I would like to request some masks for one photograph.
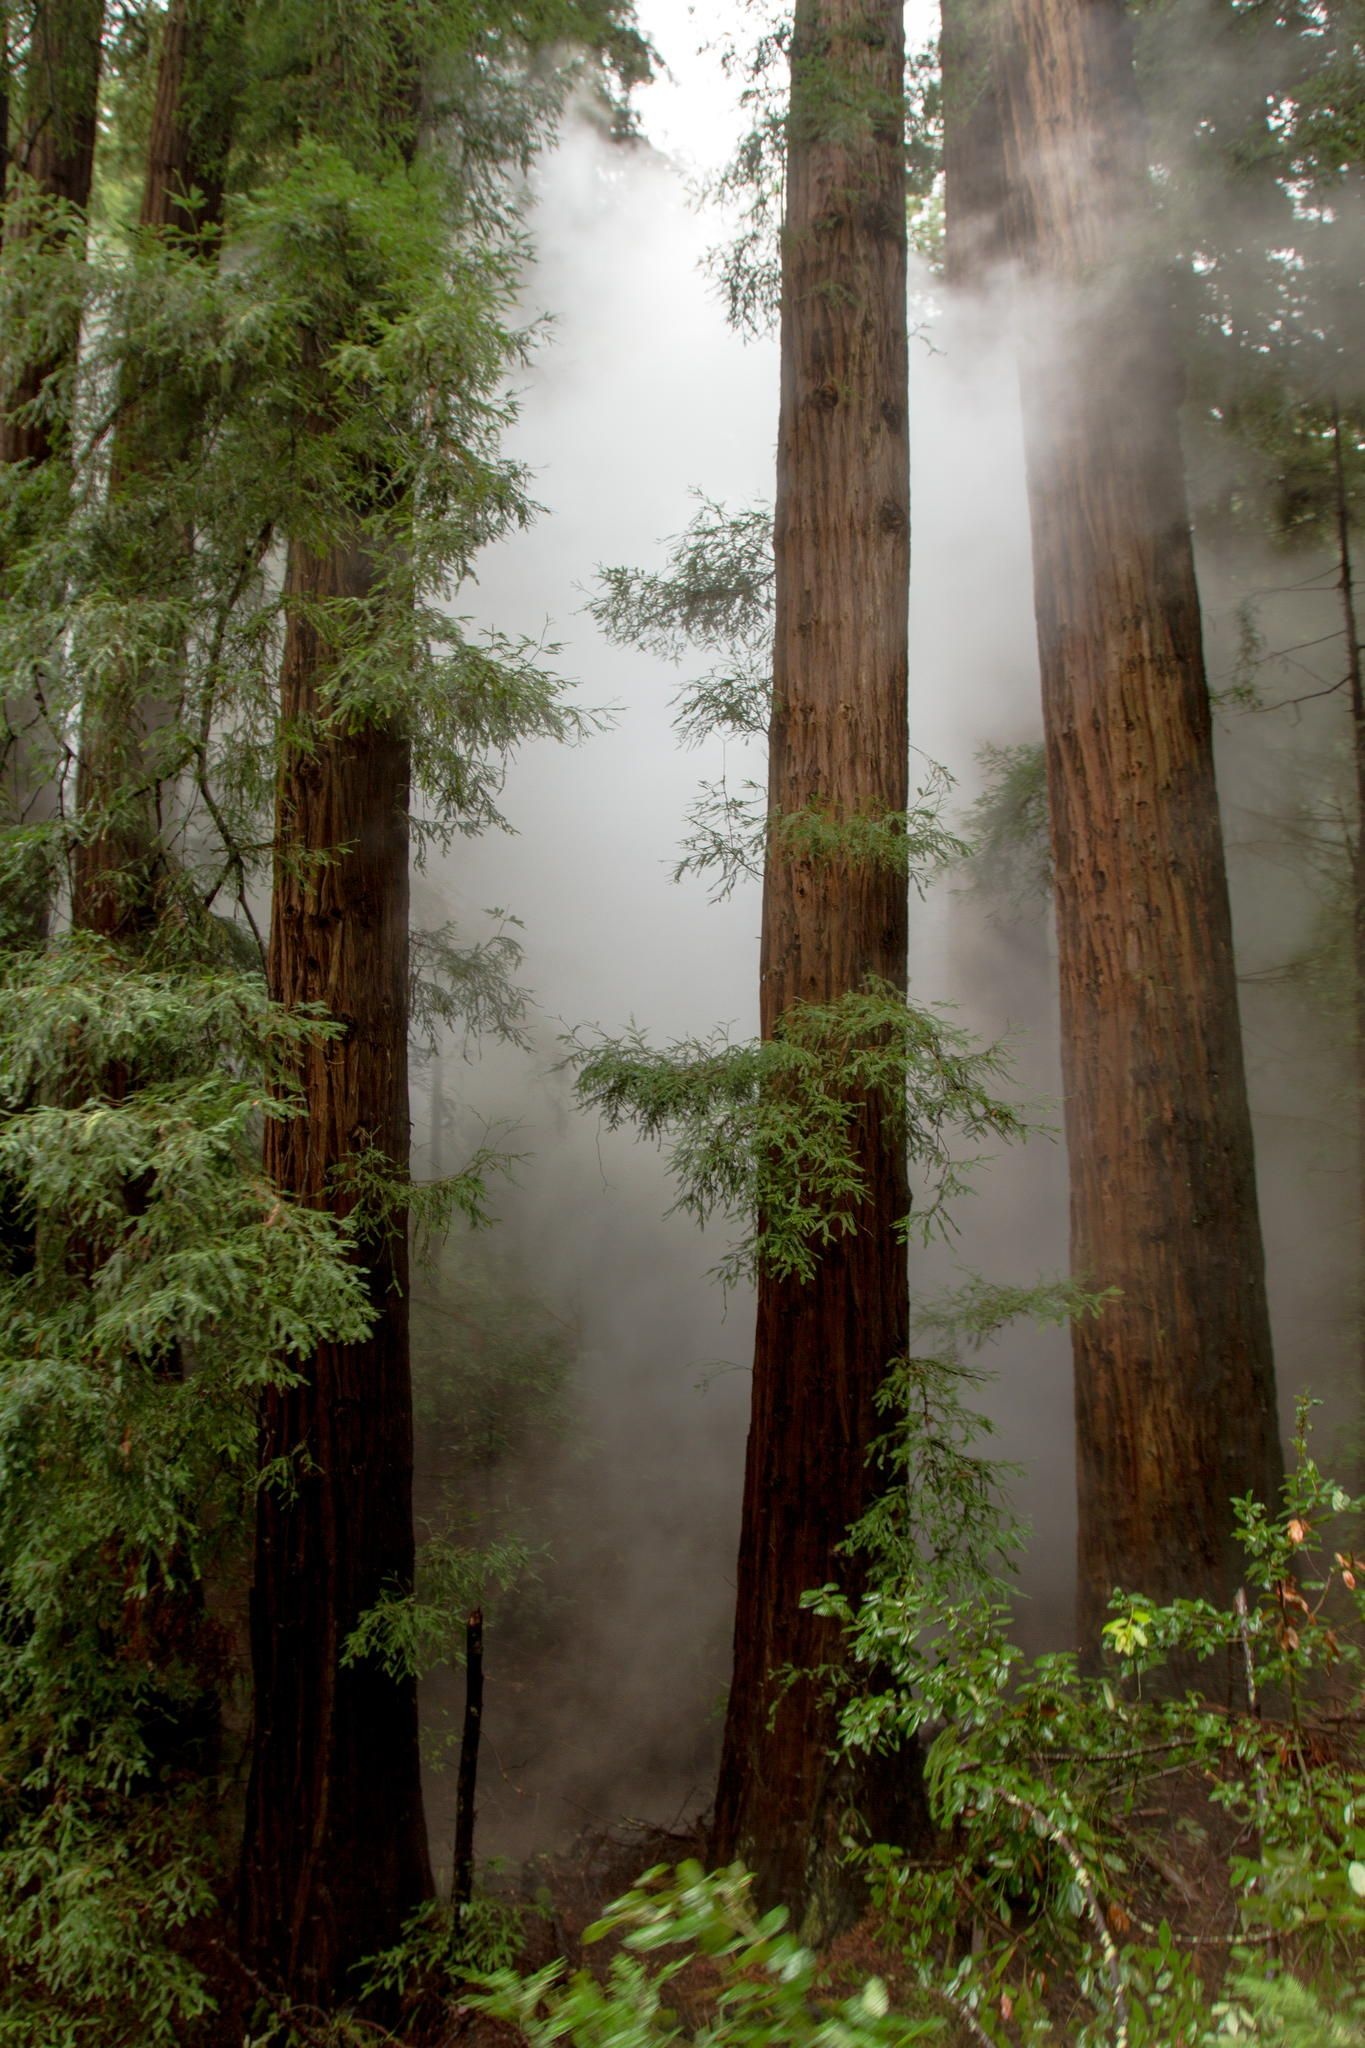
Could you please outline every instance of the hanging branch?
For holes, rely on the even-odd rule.
[[[1072,1838],[1053,1817],[1031,1802],[1001,1787],[998,1796],[1002,1802],[1026,1816],[1043,1835],[1059,1847],[1071,1868],[1088,1916],[1097,1936],[1109,1983],[1111,2000],[1116,2026],[1113,2048],[1128,2048],[1130,2037],[1130,2014],[1119,1955],[1111,1936],[1092,1876]]]

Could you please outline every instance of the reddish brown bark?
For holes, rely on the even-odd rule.
[[[82,700],[76,807],[83,826],[73,861],[73,922],[116,940],[135,941],[155,922],[161,865],[152,738],[172,718],[177,664],[173,654],[162,676],[114,674]],[[144,231],[194,236],[207,254],[222,216],[225,174],[235,107],[227,55],[235,46],[239,10],[218,0],[173,0],[165,21],[143,187],[141,222]],[[128,505],[118,538],[132,558],[131,581],[139,592],[161,575],[172,588],[191,537],[163,514],[149,517],[136,501],[137,478],[184,463],[199,430],[200,408],[192,373],[160,378],[149,390],[139,390],[139,365],[132,364],[124,381],[123,403],[111,453],[109,496]]]
[[[27,174],[42,194],[63,201],[83,214],[89,203],[95,147],[103,20],[103,0],[37,0],[24,72],[19,136],[10,169]],[[6,411],[0,419],[0,460],[41,462],[64,446],[67,431],[59,409],[54,416],[25,421],[14,418],[11,410],[37,401],[48,378],[63,375],[75,351],[77,335],[74,323],[46,358],[25,365],[6,397]]]
[[[7,201],[17,172],[26,173],[43,196],[63,200],[82,214],[88,205],[92,178],[103,19],[102,0],[42,0],[34,7],[18,96],[18,133],[4,178]],[[40,466],[52,458],[65,461],[69,444],[69,419],[64,395],[33,419],[16,418],[17,409],[35,404],[52,378],[56,394],[73,367],[79,330],[73,319],[44,357],[22,363],[12,375],[0,365],[0,463]],[[4,694],[0,755],[0,807],[6,819],[23,827],[49,824],[57,811],[57,796],[52,761],[56,745],[39,693],[25,682]],[[25,881],[22,904],[10,903],[6,923],[12,934],[41,942],[48,930],[53,889],[49,861],[37,853]],[[7,208],[0,231],[11,243],[18,230]]]
[[[406,1238],[401,1213],[364,1253],[377,1322],[364,1343],[320,1346],[298,1385],[265,1398],[262,1460],[294,1459],[293,1487],[265,1486],[259,1496],[252,1632],[256,1717],[243,1864],[242,1931],[248,1955],[294,1994],[326,2001],[358,1958],[393,1941],[405,1916],[432,1890],[418,1766],[416,1683],[387,1676],[373,1661],[341,1666],[345,1638],[384,1590],[411,1588],[414,1560]],[[321,556],[295,542],[290,555],[280,714],[288,740],[277,791],[277,846],[268,979],[277,1002],[321,1004],[344,1031],[307,1052],[301,1076],[308,1116],[268,1125],[266,1163],[280,1190],[305,1203],[346,1215],[354,1199],[338,1176],[361,1151],[374,1150],[393,1175],[406,1175],[409,1145],[407,1071],[409,747],[398,732],[373,726],[344,733],[329,723],[323,697],[333,653],[300,605],[364,597],[372,579],[365,554],[338,547]]]
[[[781,402],[775,523],[776,616],[768,807],[775,817],[812,805],[838,816],[905,811],[908,785],[907,636],[909,526],[902,10],[895,0],[801,0],[796,13],[783,249]],[[869,1500],[868,1444],[875,1433],[873,1396],[891,1361],[907,1348],[907,1256],[894,1228],[910,1208],[903,1147],[889,1116],[864,1103],[858,1141],[869,1188],[858,1233],[829,1248],[809,1283],[761,1275],[738,1576],[734,1658],[712,1846],[718,1857],[742,1856],[755,1871],[764,1900],[781,1900],[815,1924],[828,1921],[842,1790],[830,1763],[835,1711],[809,1678],[784,1688],[781,1668],[809,1669],[839,1652],[829,1624],[799,1609],[800,1595],[850,1571],[837,1548]],[[845,861],[798,858],[777,839],[768,853],[763,902],[760,1027],[766,1036],[794,1003],[830,1001],[876,976],[903,990],[907,971],[907,887],[904,874]],[[838,128],[825,114],[831,80],[876,96],[876,112]]]
[[[1072,1270],[1122,1297],[1074,1330],[1081,1642],[1093,1647],[1112,1587],[1230,1600],[1240,1572],[1229,1502],[1239,1493],[1273,1497],[1282,1470],[1262,1251],[1201,628],[1178,427],[1181,386],[1162,278],[1145,249],[1147,160],[1121,0],[1006,0],[1002,108],[1022,267],[1045,296],[1025,344],[1023,389],[1058,931],[1066,1131],[1072,1180]]]
[[[223,64],[224,51],[235,47],[242,6],[221,0],[172,0],[163,28],[156,94],[149,137],[140,218],[142,227],[199,237],[222,221],[228,144],[235,114],[232,68]]]

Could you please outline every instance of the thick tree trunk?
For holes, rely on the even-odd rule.
[[[117,673],[82,700],[76,809],[84,827],[74,854],[73,922],[118,940],[135,941],[156,921],[160,859],[156,778],[151,756],[153,735],[172,719],[178,664],[172,652],[163,674]],[[239,10],[218,0],[173,0],[164,27],[141,207],[143,231],[196,237],[207,254],[222,217],[225,175],[235,108],[230,69],[222,60],[236,43]],[[172,377],[139,395],[136,363],[131,367],[111,456],[110,497],[131,502],[120,540],[134,555],[133,580],[138,591],[152,587],[160,570],[168,587],[177,581],[177,560],[187,556],[192,536],[164,515],[150,517],[135,503],[137,477],[183,464],[199,432],[199,407],[191,376]]]
[[[30,45],[24,69],[20,131],[11,169],[27,174],[42,194],[65,202],[83,214],[89,204],[96,135],[104,0],[40,0],[34,11]],[[48,377],[62,374],[77,345],[74,325],[45,359],[26,364],[12,389],[6,391],[6,414],[0,421],[0,460],[40,462],[65,449],[66,426],[60,415],[26,422],[11,417],[11,410],[37,400]]]
[[[348,1967],[396,1938],[403,1920],[432,1890],[419,1773],[416,1685],[366,1662],[342,1667],[341,1650],[362,1614],[386,1590],[411,1588],[414,1558],[406,1233],[401,1209],[364,1252],[378,1320],[364,1343],[321,1346],[295,1387],[268,1393],[263,1412],[262,1465],[292,1459],[293,1482],[265,1485],[259,1495],[252,1635],[256,1714],[243,1865],[242,1932],[247,1952],[264,1972],[295,1994],[323,2001],[344,1988]],[[280,715],[288,739],[277,791],[277,847],[269,974],[272,997],[286,1005],[321,1004],[343,1032],[306,1053],[301,1079],[309,1114],[267,1126],[266,1165],[282,1192],[343,1215],[355,1205],[343,1179],[348,1163],[370,1150],[393,1177],[406,1176],[409,1144],[407,1065],[409,747],[395,730],[341,731],[329,722],[323,701],[332,652],[306,608],[365,595],[372,579],[364,553],[337,548],[320,557],[296,542],[290,553]]]
[[[1178,428],[1181,387],[1162,279],[1146,248],[1146,159],[1126,21],[1120,0],[1005,0],[1002,110],[1022,263],[1042,297],[1025,344],[1023,389],[1056,899],[1074,1272],[1122,1297],[1074,1329],[1081,1642],[1093,1651],[1112,1587],[1229,1601],[1240,1576],[1229,1500],[1248,1491],[1272,1499],[1283,1470],[1201,626]]]
[[[243,9],[240,0],[172,0],[164,25],[140,216],[141,227],[199,237],[215,229],[222,221],[228,148],[236,110],[232,66],[222,59],[236,47]]]
[[[775,523],[776,617],[768,808],[774,818],[814,805],[837,817],[905,811],[908,780],[907,675],[909,524],[902,11],[898,0],[800,0],[795,26],[783,257],[781,402]],[[839,1652],[829,1624],[800,1609],[801,1594],[851,1570],[837,1548],[869,1500],[874,1391],[908,1340],[907,1263],[895,1226],[910,1208],[903,1147],[890,1118],[871,1102],[863,1106],[859,1143],[869,1189],[860,1231],[828,1248],[809,1283],[761,1275],[738,1578],[734,1660],[714,1828],[715,1854],[746,1859],[766,1901],[781,1900],[812,1927],[830,1924],[836,1908],[840,1786],[830,1761],[836,1718],[818,1680],[783,1681],[783,1667],[809,1670]],[[779,838],[770,846],[762,901],[761,1028],[767,1037],[793,1004],[826,1002],[879,977],[903,990],[907,973],[907,885],[904,873],[784,852]],[[833,109],[855,93],[873,108],[853,122]]]
[[[26,173],[42,195],[64,201],[83,215],[89,203],[96,133],[103,22],[103,0],[40,0],[34,9],[18,99],[18,134],[4,180],[7,202],[16,172]],[[7,679],[0,736],[0,821],[19,828],[47,825],[55,818],[58,798],[52,760],[57,742],[45,712],[40,689],[27,680]],[[26,420],[15,415],[41,398],[48,379],[64,379],[74,362],[79,333],[74,319],[44,357],[23,363],[12,377],[0,365],[0,463],[39,466],[69,456],[70,422],[64,402]],[[4,922],[12,937],[41,942],[49,927],[53,887],[48,860],[40,853],[31,861],[22,904],[8,904]],[[0,231],[11,242],[18,230],[7,209]],[[22,536],[16,527],[9,536],[12,544]]]

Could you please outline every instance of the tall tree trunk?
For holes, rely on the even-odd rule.
[[[401,1210],[365,1249],[376,1324],[364,1343],[321,1346],[297,1385],[265,1397],[262,1461],[293,1460],[293,1483],[264,1485],[258,1499],[252,1642],[256,1716],[243,1865],[242,1932],[248,1955],[295,1994],[326,2002],[358,1958],[394,1941],[405,1916],[432,1891],[419,1773],[416,1685],[369,1662],[341,1665],[345,1638],[385,1590],[411,1588],[414,1562],[406,1233]],[[391,1176],[406,1176],[408,1157],[408,745],[395,729],[342,730],[325,711],[325,686],[334,658],[311,607],[367,596],[372,566],[361,548],[316,553],[298,541],[290,549],[280,715],[286,742],[277,791],[277,850],[269,968],[271,995],[284,1005],[321,1004],[344,1030],[304,1056],[305,1118],[268,1124],[265,1162],[277,1185],[298,1200],[345,1215],[355,1204],[340,1174],[369,1149]]]
[[[1113,1587],[1229,1601],[1240,1574],[1229,1501],[1248,1492],[1273,1499],[1283,1469],[1208,696],[1178,424],[1181,385],[1163,280],[1145,247],[1147,160],[1122,0],[1003,0],[1002,112],[1021,260],[1047,301],[1025,344],[1023,392],[1056,898],[1073,1271],[1122,1295],[1073,1332],[1079,1502],[1079,1628],[1092,1649]]]
[[[905,811],[908,785],[907,666],[909,523],[902,10],[898,0],[798,0],[794,31],[782,257],[781,392],[775,525],[776,613],[768,808],[772,819],[814,805],[837,817]],[[840,1785],[830,1763],[836,1715],[817,1678],[784,1683],[783,1667],[809,1670],[838,1653],[830,1625],[799,1608],[801,1594],[849,1571],[837,1548],[869,1500],[875,1389],[908,1342],[907,1261],[894,1227],[910,1208],[903,1146],[889,1119],[870,1101],[862,1106],[858,1143],[869,1189],[858,1233],[829,1246],[809,1283],[761,1274],[738,1573],[734,1658],[714,1828],[714,1853],[750,1863],[765,1901],[782,1900],[812,1927],[828,1926],[836,1911]],[[907,978],[907,884],[902,872],[783,851],[779,834],[770,845],[763,889],[760,1026],[766,1037],[793,1004],[828,1002],[878,976],[902,990]]]
[[[155,922],[160,858],[156,779],[152,756],[153,735],[173,719],[178,662],[169,650],[166,668],[159,676],[121,670],[83,698],[77,780],[77,810],[83,827],[74,855],[73,922],[111,938],[134,941]],[[237,0],[173,0],[165,21],[139,219],[144,233],[190,236],[207,256],[222,218],[227,161],[236,107],[229,57],[238,40],[241,10]],[[149,471],[176,469],[191,452],[200,426],[192,372],[163,379],[139,395],[137,364],[130,365],[111,456],[109,498],[130,505],[118,540],[133,555],[132,580],[138,593],[155,587],[159,569],[167,589],[177,581],[177,560],[188,557],[192,537],[163,514],[150,517],[136,503],[137,481]]]
[[[199,239],[222,222],[228,150],[236,112],[233,56],[239,37],[245,0],[172,0],[164,25],[140,216],[143,229],[170,230]]]
[[[8,187],[11,154],[9,144],[10,136],[11,83],[10,8],[0,0],[0,207],[2,207]]]
[[[88,207],[93,169],[103,29],[103,0],[39,0],[34,9],[18,98],[18,134],[5,179],[6,209],[0,232],[11,244],[20,230],[8,212],[16,172],[25,173],[41,196],[64,201],[82,215]],[[13,827],[48,825],[58,812],[52,757],[56,742],[44,712],[40,686],[7,678],[0,738],[0,817]],[[74,319],[43,356],[21,364],[13,378],[0,372],[0,463],[42,467],[50,460],[67,461],[70,435],[69,405],[64,397],[29,420],[15,415],[40,399],[50,378],[56,390],[73,368],[79,333]],[[53,889],[50,862],[41,851],[29,862],[21,904],[8,904],[4,923],[12,937],[40,941],[48,930]],[[21,540],[23,513],[9,535],[11,545]],[[0,577],[7,573],[0,549]]]
[[[93,170],[102,46],[103,0],[37,0],[23,77],[20,131],[11,169],[27,175],[42,195],[66,202],[81,214],[88,208]],[[37,401],[48,378],[63,375],[75,353],[77,335],[74,326],[44,359],[25,364],[14,388],[6,392],[6,412],[0,420],[0,460],[40,462],[65,449],[68,424],[60,414],[26,422],[12,417],[14,409]]]
[[[292,1995],[325,2003],[345,1990],[354,1964],[397,1939],[406,1917],[433,1892],[421,1783],[416,1681],[371,1658],[343,1663],[346,1639],[381,1595],[411,1592],[415,1567],[407,1219],[400,1192],[409,1175],[409,821],[412,745],[400,718],[338,716],[327,703],[339,646],[328,638],[328,610],[340,617],[339,639],[375,597],[377,565],[365,522],[389,493],[380,473],[366,479],[362,504],[320,507],[330,545],[291,533],[284,591],[286,623],[279,692],[274,884],[268,964],[270,995],[282,1005],[318,1004],[343,1029],[307,1050],[299,1077],[307,1116],[267,1124],[265,1165],[275,1184],[296,1200],[347,1217],[357,1206],[357,1177],[377,1169],[389,1192],[360,1246],[376,1321],[363,1343],[321,1345],[291,1388],[270,1388],[262,1404],[261,1469],[288,1462],[288,1483],[263,1483],[258,1498],[251,1628],[255,1715],[242,1862],[241,1931],[247,1956]],[[388,4],[374,98],[380,142],[410,163],[420,138],[421,82],[411,10]],[[338,103],[331,22],[322,14],[314,30],[315,128],[345,130],[353,109]],[[316,365],[334,337],[310,330],[302,344]],[[326,415],[304,421],[306,432],[326,434],[333,424]]]

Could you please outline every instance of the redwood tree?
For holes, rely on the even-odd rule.
[[[241,1925],[247,1956],[292,1993],[324,2002],[343,1991],[351,1964],[391,1942],[432,1887],[421,1787],[415,1674],[344,1654],[348,1637],[383,1595],[411,1592],[414,1574],[412,1401],[408,1333],[406,1212],[401,1193],[408,1171],[408,876],[411,745],[397,676],[356,714],[334,701],[389,610],[380,589],[396,485],[358,443],[368,392],[349,393],[333,365],[386,311],[379,247],[338,213],[332,246],[309,253],[311,314],[300,321],[296,368],[305,402],[286,576],[268,979],[271,997],[289,1007],[320,1005],[340,1029],[304,1054],[299,1080],[308,1116],[266,1125],[266,1167],[276,1186],[296,1199],[346,1218],[358,1208],[361,1175],[378,1174],[389,1186],[360,1244],[375,1322],[355,1343],[320,1345],[295,1383],[264,1396],[251,1627],[255,1715],[242,1870]],[[303,59],[318,140],[343,147],[365,183],[413,161],[419,84],[400,7],[382,0],[369,7],[364,60],[380,67],[362,82],[352,70],[362,49],[323,21],[304,36]],[[324,158],[321,192],[303,169],[314,229],[325,235],[330,207]],[[361,188],[348,179],[335,204],[353,206]],[[364,96],[365,127],[348,92]],[[395,652],[377,650],[390,675]]]
[[[792,39],[781,294],[781,395],[775,523],[775,634],[760,1004],[764,1038],[796,1004],[831,1002],[875,978],[903,991],[907,973],[907,884],[903,867],[802,849],[780,827],[790,813],[817,811],[835,821],[905,814],[908,788],[907,617],[909,559],[903,21],[899,0],[799,0]],[[752,1406],[739,1556],[733,1669],[714,1826],[713,1853],[749,1862],[765,1900],[782,1900],[813,1924],[829,1924],[843,1795],[831,1758],[836,1712],[813,1668],[837,1653],[832,1625],[800,1607],[801,1594],[848,1572],[836,1552],[869,1498],[875,1390],[909,1338],[906,1249],[896,1230],[910,1206],[902,1135],[885,1103],[868,1099],[859,1106],[857,1151],[866,1186],[856,1231],[827,1245],[810,1280],[759,1270]]]
[[[342,1988],[346,1966],[395,1937],[403,1919],[432,1889],[419,1770],[416,1680],[369,1661],[342,1664],[345,1638],[386,1590],[411,1588],[414,1560],[406,1235],[401,1211],[367,1243],[366,1267],[376,1323],[362,1342],[320,1346],[298,1384],[265,1397],[262,1461],[293,1460],[292,1484],[263,1486],[259,1497],[252,1631],[256,1718],[244,1864],[243,1931],[249,1953],[297,1991],[323,1996]],[[346,1213],[355,1203],[337,1179],[359,1150],[396,1178],[407,1172],[408,743],[395,721],[347,731],[326,713],[326,692],[338,655],[312,607],[361,605],[372,571],[362,542],[319,550],[296,542],[288,569],[289,612],[281,681],[281,721],[297,738],[284,754],[277,801],[277,861],[269,956],[270,994],[290,1006],[323,1003],[342,1032],[307,1052],[301,1078],[308,1118],[268,1125],[266,1166],[277,1185],[310,1204]]]
[[[89,205],[96,135],[104,10],[102,0],[36,0],[30,19],[23,63],[17,140],[9,162],[10,177],[20,174],[40,198],[62,202],[80,216]],[[77,335],[74,320],[67,331],[52,337],[49,347],[24,362],[14,386],[6,391],[6,410],[0,422],[0,460],[40,462],[65,446],[68,379],[73,367]],[[36,407],[30,418],[16,417],[18,410]],[[6,221],[7,236],[25,228]]]
[[[1163,276],[1148,248],[1147,163],[1126,19],[1120,0],[1005,0],[998,19],[1002,114],[1017,253],[1032,293],[1022,377],[1059,952],[1065,1117],[1072,1190],[1072,1264],[1078,1278],[1121,1291],[1100,1316],[1074,1325],[1081,1641],[1093,1645],[1113,1586],[1227,1601],[1238,1580],[1230,1499],[1250,1491],[1273,1498],[1281,1472],[1272,1355],[1207,685],[1178,423],[1181,388]]]
[[[413,1596],[412,1423],[407,1290],[410,802],[418,791],[432,812],[417,829],[446,837],[495,822],[506,756],[521,739],[577,730],[558,683],[496,635],[471,645],[449,603],[480,546],[530,517],[517,467],[500,456],[507,372],[521,345],[506,323],[520,255],[509,183],[541,138],[565,72],[548,62],[527,90],[529,56],[558,41],[598,50],[621,79],[641,75],[642,45],[612,10],[554,5],[526,18],[460,1],[352,0],[338,10],[271,0],[278,41],[261,40],[283,169],[253,201],[241,251],[253,295],[270,301],[258,409],[241,424],[278,471],[269,525],[287,541],[278,709],[269,990],[286,1008],[322,1008],[334,1029],[303,1052],[297,1075],[307,1118],[267,1123],[266,1165],[280,1190],[349,1226],[375,1318],[364,1340],[317,1346],[293,1383],[264,1395],[251,1626],[255,1714],[240,1897],[243,1944],[260,1973],[315,2003],[348,1989],[351,1966],[391,1943],[432,1887],[419,1770],[416,1674],[409,1640],[385,1627]],[[447,1184],[451,1204],[476,1206],[467,1172]]]
[[[6,116],[15,120],[16,136],[5,167],[3,238],[10,247],[34,234],[60,240],[71,233],[89,205],[95,144],[104,15],[103,0],[36,0],[26,17],[17,93],[6,96]],[[10,573],[7,563],[66,494],[72,395],[79,322],[74,305],[66,305],[51,328],[13,364],[0,366],[0,462],[16,471],[6,481],[0,569],[8,602]],[[22,826],[47,825],[57,809],[53,762],[58,743],[44,714],[42,688],[7,681],[3,703],[3,808],[7,816]],[[50,865],[41,852],[31,857],[4,920],[10,930],[40,939],[47,931],[52,890]],[[67,210],[56,223],[46,211],[54,201]],[[17,10],[8,9],[4,26],[13,35]]]

